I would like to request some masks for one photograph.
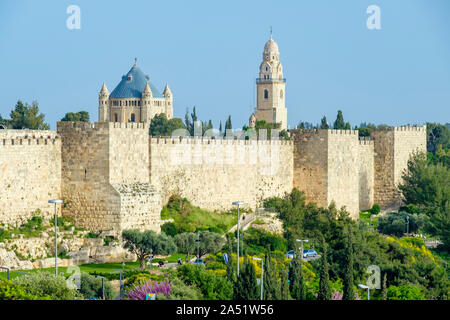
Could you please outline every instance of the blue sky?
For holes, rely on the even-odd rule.
[[[97,121],[98,93],[104,81],[111,92],[131,66],[136,56],[141,68],[161,91],[167,81],[174,95],[174,115],[183,118],[187,108],[195,105],[201,120],[212,119],[215,127],[230,114],[235,128],[246,124],[255,104],[255,83],[264,45],[269,37],[269,28],[273,25],[273,37],[278,44],[287,82],[286,99],[289,127],[294,127],[300,120],[318,123],[324,114],[331,123],[335,119],[337,110],[343,110],[345,119],[353,125],[363,122],[382,123],[392,125],[421,124],[427,121],[450,123],[450,0],[392,0],[238,1],[75,1],[31,1],[1,0],[0,8],[0,114],[6,118],[18,99],[28,102],[37,100],[51,127],[68,112],[88,110],[92,120]],[[81,30],[66,29],[67,8],[72,3],[81,8]],[[381,8],[381,30],[368,30],[366,7],[375,4]]]

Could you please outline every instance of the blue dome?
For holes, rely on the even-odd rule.
[[[141,97],[148,80],[148,82],[154,98],[160,98],[164,98],[163,97],[155,86],[149,81],[147,76],[138,68],[136,63],[125,76],[123,76],[121,81],[112,92],[110,95],[110,98],[136,98],[140,99]]]

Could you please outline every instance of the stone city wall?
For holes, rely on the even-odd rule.
[[[212,138],[150,138],[150,181],[161,193],[163,204],[165,204],[171,195],[178,194],[190,200],[194,204],[202,208],[210,210],[227,210],[232,208],[232,201],[243,201],[252,209],[259,205],[264,198],[275,196],[281,196],[292,190],[293,172],[293,146],[291,142],[287,141],[210,139]]]
[[[25,222],[34,215],[49,217],[54,213],[54,206],[49,204],[47,200],[60,198],[61,194],[61,140],[54,131],[32,130],[0,130],[0,224],[15,226],[19,226]]]

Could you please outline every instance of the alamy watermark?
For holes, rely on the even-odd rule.
[[[280,165],[280,160],[281,144],[279,140],[279,130],[275,129],[271,130],[270,139],[267,139],[267,130],[261,128],[257,133],[255,129],[250,129],[245,131],[241,130],[240,131],[227,129],[224,137],[217,129],[208,129],[202,135],[202,125],[199,123],[194,126],[194,137],[190,136],[189,131],[185,129],[178,129],[173,132],[169,143],[173,144],[168,161],[172,165],[229,165],[258,166],[259,174],[264,175],[274,175],[278,172]]]
[[[66,12],[66,13],[71,15],[66,19],[66,27],[70,30],[77,30],[81,29],[81,10],[79,6],[75,5],[71,5],[67,7]]]
[[[375,5],[371,5],[367,8],[366,13],[370,15],[367,19],[366,24],[367,28],[370,30],[380,30],[381,28],[381,11],[379,6]]]

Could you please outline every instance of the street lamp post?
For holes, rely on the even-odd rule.
[[[114,269],[115,271],[119,271],[120,273],[120,278],[119,276],[120,282],[120,287],[119,296],[121,300],[123,296],[123,275],[125,264],[125,262],[123,262],[122,265],[122,269]]]
[[[7,274],[7,280],[10,280],[10,269],[7,267],[0,266],[0,269],[2,269],[6,270]]]
[[[58,271],[57,260],[58,256],[57,247],[57,204],[62,204],[63,202],[63,200],[59,200],[55,199],[53,200],[49,200],[48,203],[53,203],[54,205],[54,217],[55,235],[55,242],[54,240],[55,246],[55,275],[58,275]]]
[[[261,261],[261,274],[260,285],[261,289],[260,292],[260,299],[263,300],[263,259],[255,257],[253,257],[253,260],[260,261]]]
[[[199,232],[197,233],[198,237],[196,240],[197,246],[197,261],[200,262],[199,259],[200,261],[200,253],[199,255],[200,251],[199,249],[200,243],[200,234]]]
[[[409,217],[407,214],[406,219],[406,232],[408,236],[409,234]]]
[[[305,240],[296,239],[297,242],[301,242],[301,260],[303,260],[303,244],[304,242],[308,242],[310,240],[304,239]]]
[[[236,201],[231,204],[238,206],[237,207],[237,276],[239,276],[239,244],[240,240],[239,235],[239,221],[240,219],[239,214],[239,210],[240,206],[245,204],[245,203],[240,201]]]
[[[153,255],[153,251],[154,250],[150,249],[150,254],[148,258],[149,269],[149,273],[151,274],[151,270]]]
[[[102,299],[105,300],[105,292],[104,279],[106,279],[102,276],[97,276],[100,277],[102,280]]]
[[[367,301],[368,300],[370,300],[370,287],[366,285],[362,284],[358,284],[358,288],[359,287],[363,289],[367,289],[368,295]]]

